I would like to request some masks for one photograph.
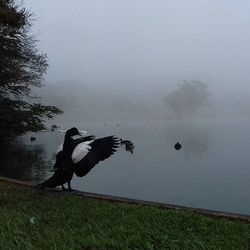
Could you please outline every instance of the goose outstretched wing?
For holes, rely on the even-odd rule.
[[[120,143],[118,138],[114,136],[109,136],[107,137],[106,137],[94,140],[86,141],[78,144],[74,150],[72,154],[72,160],[74,164],[74,171],[76,175],[81,177],[85,175],[100,161],[102,161],[108,158],[113,154],[115,153],[117,148],[118,148]]]

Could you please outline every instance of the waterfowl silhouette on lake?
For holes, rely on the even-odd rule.
[[[32,142],[36,140],[36,137],[30,137],[30,141]]]
[[[50,130],[52,131],[50,132],[53,132],[58,129],[60,128],[58,126],[54,124],[55,125],[52,125]]]
[[[183,147],[182,146],[178,141],[174,146],[176,150],[179,150]]]
[[[64,141],[59,147],[57,151],[56,160],[54,167],[55,171],[53,175],[47,180],[37,186],[39,188],[51,187],[55,187],[61,185],[63,190],[65,190],[64,184],[67,183],[68,185],[68,190],[72,191],[70,183],[75,173],[79,177],[85,176],[95,165],[104,160],[108,158],[117,151],[116,150],[119,146],[119,139],[114,136],[108,136],[103,138],[95,139],[94,135],[82,137],[77,128],[74,127],[66,131]]]
[[[121,145],[125,145],[126,152],[127,151],[128,151],[132,153],[133,155],[133,151],[135,147],[133,143],[129,140],[124,140],[120,139],[120,143]]]

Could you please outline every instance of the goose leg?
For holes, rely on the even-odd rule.
[[[66,189],[63,184],[61,186],[63,191],[67,190]]]
[[[68,191],[73,191],[71,187],[70,181],[68,181]]]

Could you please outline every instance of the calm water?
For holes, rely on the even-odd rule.
[[[66,124],[64,127],[77,126],[81,129],[88,129],[90,133],[100,137],[114,134],[124,139],[131,139],[135,145],[134,154],[127,152],[124,148],[120,148],[117,153],[105,161],[98,164],[86,177],[80,178],[75,177],[72,182],[72,187],[79,190],[153,201],[241,213],[250,215],[250,119],[217,119],[157,121],[151,122],[121,122],[118,127],[116,123],[92,123]],[[30,142],[29,138],[35,134],[28,135],[13,144],[11,148],[2,145],[1,154],[2,161],[0,174],[9,177],[35,182],[39,182],[50,176],[56,149],[63,139],[63,135],[56,132],[36,134],[36,141]],[[174,149],[174,145],[178,140],[183,146],[179,152]]]

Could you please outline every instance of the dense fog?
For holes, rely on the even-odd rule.
[[[49,68],[45,79],[46,87],[34,90],[34,95],[41,96],[43,101],[57,106],[65,111],[64,118],[76,120],[115,121],[141,119],[163,119],[190,115],[195,116],[250,115],[249,107],[250,91],[249,79],[250,51],[249,13],[250,3],[242,0],[236,2],[227,0],[213,1],[200,1],[196,0],[184,1],[147,1],[143,0],[123,1],[110,0],[104,1],[79,1],[45,0],[41,1],[25,0],[24,5],[33,12],[35,21],[33,31],[39,40],[40,51],[48,55],[49,63]],[[196,80],[207,85],[208,101],[193,112],[184,112],[178,113],[163,99],[177,91],[185,81],[191,83]]]
[[[31,32],[38,41],[38,51],[47,56],[49,66],[44,79],[44,87],[32,89],[31,96],[23,98],[25,102],[7,99],[3,94],[2,134],[6,137],[6,133],[16,131],[20,137],[13,141],[0,144],[1,160],[0,176],[39,183],[52,176],[52,183],[38,187],[59,185],[72,179],[72,188],[80,191],[201,208],[250,215],[249,149],[250,135],[250,76],[249,72],[250,58],[250,1],[241,0],[84,0],[16,0],[33,14],[31,22]],[[13,77],[19,79],[19,69],[27,68],[26,64],[19,65],[19,44],[24,50],[27,40],[30,47],[35,43],[29,35],[17,43],[4,43],[14,50],[14,58],[5,47],[4,76],[10,74],[8,84],[12,85]],[[46,61],[41,57],[36,57],[35,64],[31,64],[21,82],[31,78],[32,84],[32,69],[36,70],[37,62],[42,74]],[[87,135],[93,135],[98,139],[93,141],[91,137],[80,138],[75,128],[64,134],[65,130],[73,127],[87,131]],[[45,122],[45,127],[41,126],[40,118],[45,119],[51,117],[50,109],[54,115],[61,112],[53,106],[63,110],[63,114]],[[9,31],[4,35],[13,42],[12,28],[6,27]],[[28,107],[27,98],[32,103],[39,102],[50,107],[35,105]],[[30,50],[26,50],[24,62],[30,61]],[[80,166],[84,172],[77,174]],[[10,65],[14,65],[12,72]]]

